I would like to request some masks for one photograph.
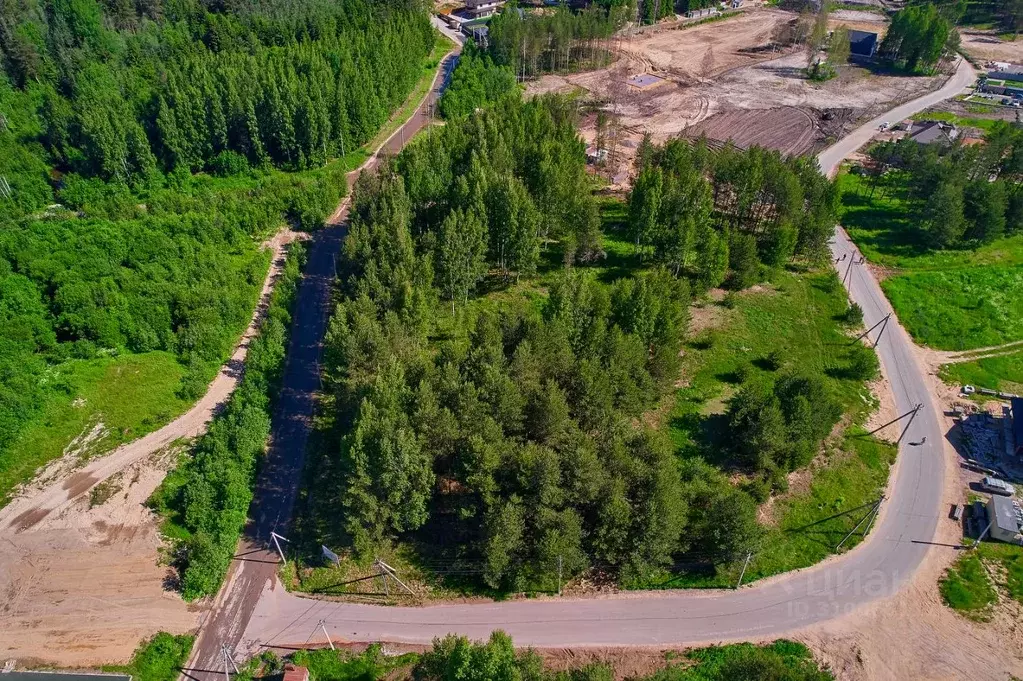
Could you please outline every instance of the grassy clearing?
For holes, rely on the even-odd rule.
[[[1005,392],[1023,393],[1023,351],[1010,354],[966,362],[944,365],[941,369],[940,376],[946,383],[954,385],[963,385],[967,384]]]
[[[175,636],[164,632],[160,632],[139,646],[128,665],[104,666],[101,670],[108,673],[120,673],[132,675],[133,681],[174,681],[186,661],[195,640],[195,636],[185,635]]]
[[[843,193],[843,225],[866,257],[874,263],[897,270],[897,274],[884,280],[882,286],[901,322],[919,343],[945,350],[967,350],[1023,339],[1023,235],[999,239],[974,250],[928,250],[918,227],[918,218],[907,200],[898,177],[887,187],[871,192],[868,179],[844,173],[839,180]]]
[[[912,120],[927,121],[941,121],[953,123],[959,127],[974,127],[988,132],[998,121],[998,119],[967,117],[959,116],[951,112],[940,111],[918,113],[912,116]],[[998,107],[970,102],[967,106],[973,113],[994,113],[998,111]]]
[[[187,409],[191,403],[176,395],[185,369],[170,352],[153,352],[142,354],[87,360],[74,360],[53,368],[48,378],[64,388],[54,392],[41,411],[39,418],[22,432],[18,442],[0,460],[0,501],[19,483],[31,477],[36,470],[64,452],[76,451],[83,460],[110,451],[119,445],[157,429]]]
[[[896,451],[892,446],[864,437],[856,425],[874,408],[873,398],[861,383],[843,376],[850,341],[835,319],[845,311],[846,301],[832,274],[780,272],[763,291],[738,294],[720,303],[706,303],[696,318],[718,318],[718,325],[695,336],[686,349],[685,377],[689,384],[677,391],[675,408],[670,418],[672,436],[683,456],[700,456],[728,470],[728,460],[722,460],[724,411],[741,375],[772,374],[791,366],[824,374],[846,412],[847,431],[828,445],[811,467],[812,472],[790,475],[791,489],[763,507],[769,523],[763,550],[754,556],[744,578],[746,582],[814,564],[834,552],[835,545],[854,527],[868,509],[854,510],[876,499],[884,488]],[[681,586],[718,587],[735,585],[741,564],[709,574],[683,573],[668,576],[652,586],[674,587]],[[855,546],[862,538],[858,533],[847,541],[842,550]],[[771,370],[768,355],[783,368]]]
[[[939,584],[944,603],[964,616],[975,621],[987,621],[991,619],[994,607],[1000,595],[1023,604],[1023,547],[992,541],[981,542],[975,550],[965,551],[946,572]]]
[[[971,619],[977,621],[988,621],[991,617],[992,606],[997,602],[997,594],[982,561],[981,557],[976,551],[964,552],[946,572],[938,584],[945,604]]]

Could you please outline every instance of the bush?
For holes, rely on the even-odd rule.
[[[247,159],[243,155],[233,151],[226,150],[213,157],[209,163],[209,170],[214,174],[221,177],[225,177],[233,175],[239,175],[249,171],[249,164]]]
[[[861,345],[857,345],[851,353],[850,360],[847,370],[848,377],[853,379],[866,381],[872,380],[878,376],[880,371],[880,366],[878,358],[875,352],[871,349]]]
[[[851,327],[857,327],[863,324],[863,312],[861,307],[857,303],[853,302],[848,307],[843,315],[842,320],[843,323]]]
[[[174,681],[178,676],[191,650],[195,637],[187,635],[177,636],[161,631],[148,640],[141,643],[134,653],[131,662],[125,666],[104,666],[103,671],[109,673],[125,673],[131,675],[134,681]]]

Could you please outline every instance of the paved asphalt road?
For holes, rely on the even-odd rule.
[[[292,335],[279,403],[272,420],[271,442],[249,513],[250,519],[224,584],[213,607],[201,624],[198,639],[181,677],[202,681],[218,679],[224,668],[222,645],[233,651],[237,645],[266,583],[275,579],[278,557],[269,541],[272,530],[286,536],[301,476],[319,379],[322,342],[330,312],[331,285],[334,273],[334,263],[343,239],[348,208],[346,200],[327,226],[314,235],[309,250],[309,258],[298,293]],[[375,167],[378,154],[396,154],[408,139],[429,122],[431,108],[450,78],[458,57],[454,52],[443,61],[430,93],[416,112],[360,169],[349,174],[347,179],[350,189],[361,170]]]
[[[452,632],[483,639],[496,627],[509,632],[519,644],[536,646],[668,644],[728,640],[777,635],[846,613],[872,600],[893,594],[908,580],[923,559],[942,514],[943,465],[942,430],[922,367],[916,362],[909,337],[896,323],[890,323],[878,350],[901,413],[920,403],[923,407],[906,436],[890,481],[887,501],[868,540],[840,559],[735,591],[656,592],[586,600],[546,600],[401,608],[311,600],[287,593],[274,576],[273,556],[258,548],[251,558],[237,560],[214,610],[213,620],[204,626],[188,676],[205,676],[200,670],[221,670],[219,647],[222,640],[240,656],[264,646],[306,645],[323,639],[318,627],[322,620],[332,637],[341,640],[428,643],[433,637]],[[312,403],[295,396],[295,406],[275,420],[275,431],[286,435],[272,450],[270,458],[290,472],[280,478],[288,489],[256,507],[257,529],[251,536],[262,537],[276,519],[288,517]],[[882,120],[900,120],[960,91],[973,77],[968,65],[962,66],[944,88],[897,108],[855,131],[819,156],[822,169],[831,173],[841,159],[867,142]],[[853,265],[849,277],[850,295],[864,309],[865,323],[870,327],[891,310],[866,267]],[[295,344],[302,357],[292,356],[287,380],[297,371],[296,386],[313,381],[323,320],[305,327],[301,312],[297,320],[307,345]],[[313,253],[309,286],[323,286],[322,297],[310,296],[314,308],[326,299],[323,264],[331,260]],[[841,230],[831,246],[842,271],[857,254]],[[340,231],[322,244],[336,252]],[[927,445],[909,445],[926,436]]]

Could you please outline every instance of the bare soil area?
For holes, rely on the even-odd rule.
[[[143,505],[174,462],[176,451],[165,450],[132,464],[97,487],[92,495],[81,495],[57,517],[52,517],[26,531],[5,533],[0,563],[0,659],[32,660],[62,667],[78,668],[128,661],[139,640],[162,630],[180,634],[196,628],[198,613],[164,586],[173,573],[156,562],[161,543],[156,516]]]
[[[985,61],[989,60],[1016,63],[1023,63],[1023,39],[1018,39],[1014,41],[1006,41],[999,38],[996,32],[971,29],[960,29],[961,43],[961,49],[968,54],[978,60]]]
[[[771,40],[778,26],[796,20],[793,13],[772,9],[756,9],[730,19],[693,27],[667,26],[622,39],[617,60],[608,68],[584,73],[546,76],[529,84],[526,92],[534,94],[553,91],[578,92],[616,115],[622,129],[610,176],[614,178],[630,168],[639,139],[648,132],[656,143],[681,134],[702,134],[721,143],[730,140],[740,146],[756,144],[788,153],[805,153],[823,146],[853,127],[855,122],[887,110],[896,102],[908,100],[936,87],[941,77],[905,77],[873,72],[855,65],[842,66],[839,77],[824,83],[812,83],[805,78],[806,55],[800,48],[781,50]],[[860,25],[883,33],[884,18],[869,12],[836,12],[833,21],[836,25]],[[628,84],[628,78],[648,72],[665,80],[663,84],[639,89]],[[582,134],[590,141],[595,135],[592,116],[582,126]]]

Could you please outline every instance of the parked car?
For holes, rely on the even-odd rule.
[[[980,486],[982,490],[993,494],[997,494],[1012,497],[1015,493],[1015,488],[1010,484],[997,478],[987,476],[981,480]]]

